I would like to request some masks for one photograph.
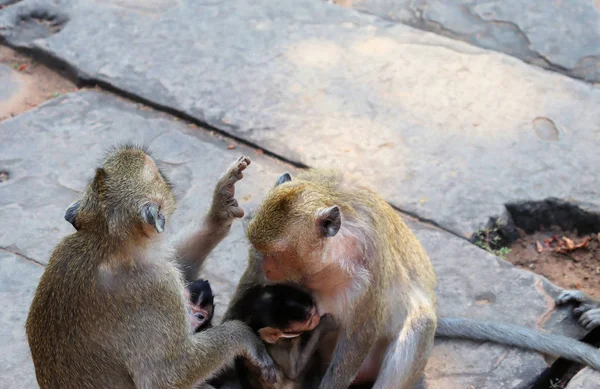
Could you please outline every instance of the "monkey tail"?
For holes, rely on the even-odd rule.
[[[538,352],[556,357],[562,357],[566,359],[588,365],[594,369],[600,371],[600,350],[578,340],[561,335],[549,334],[520,326],[494,323],[468,319],[448,318],[439,318],[436,336],[481,341],[488,341]]]

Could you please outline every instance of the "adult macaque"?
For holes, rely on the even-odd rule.
[[[429,258],[415,236],[392,208],[372,190],[348,181],[339,172],[310,170],[293,180],[288,173],[281,176],[248,225],[247,233],[251,246],[248,266],[225,315],[225,320],[241,319],[240,302],[255,286],[281,282],[298,283],[314,296],[319,315],[330,314],[340,326],[330,364],[320,385],[321,389],[346,389],[352,384],[374,382],[373,389],[412,388],[421,376],[431,351],[435,334],[442,336],[493,341],[549,353],[584,362],[600,370],[600,352],[592,347],[568,338],[542,334],[522,327],[456,319],[437,319],[435,288],[436,278]]]
[[[201,228],[182,232],[173,249],[162,234],[175,208],[175,201],[169,182],[157,167],[153,159],[143,148],[124,146],[112,151],[89,184],[82,198],[67,208],[65,218],[75,227],[76,232],[64,238],[55,249],[41,278],[27,319],[26,331],[40,389],[153,388],[190,388],[203,382],[236,357],[244,356],[260,367],[268,382],[274,379],[275,367],[263,344],[246,324],[238,321],[229,322],[191,335],[184,294],[184,282],[196,279],[201,266],[208,254],[227,233],[234,219],[244,214],[234,197],[234,185],[251,161],[244,157],[235,162],[217,183],[211,208]]]

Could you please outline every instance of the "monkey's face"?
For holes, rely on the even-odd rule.
[[[270,281],[279,282],[286,281],[302,283],[304,279],[321,271],[328,264],[323,261],[323,256],[328,240],[337,234],[341,225],[341,216],[340,209],[308,182],[293,181],[287,173],[278,180],[277,186],[269,193],[248,226],[247,233],[250,243],[262,259],[262,268],[265,275]]]
[[[192,332],[200,332],[212,326],[212,319],[214,312],[214,296],[209,281],[200,279],[193,282],[188,285],[184,292],[187,304],[188,316]]]
[[[124,146],[115,150],[108,155],[102,167],[97,169],[94,178],[88,187],[82,199],[69,206],[65,214],[65,219],[71,223],[76,229],[97,228],[102,225],[106,225],[111,234],[123,235],[138,231],[148,235],[162,232],[165,228],[166,220],[173,212],[175,208],[175,200],[172,192],[171,185],[163,173],[159,170],[151,157],[144,149],[133,146]]]

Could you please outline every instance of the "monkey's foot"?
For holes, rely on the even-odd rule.
[[[244,214],[244,210],[239,206],[238,202],[235,198],[235,183],[243,178],[243,171],[251,162],[250,158],[242,156],[228,168],[227,172],[221,177],[216,186],[213,197],[213,202],[211,207],[210,216],[219,221],[231,221],[235,218],[241,218]]]
[[[575,309],[574,312],[578,310],[580,315],[579,322],[584,328],[588,330],[592,330],[600,326],[600,308],[592,308],[587,304],[583,304],[583,305]],[[584,310],[581,309],[584,308]]]
[[[581,291],[577,290],[566,290],[561,293],[556,300],[556,305],[563,305],[569,303],[581,303],[585,301],[586,297]]]

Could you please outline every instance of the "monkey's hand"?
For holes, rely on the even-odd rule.
[[[576,290],[565,290],[560,294],[556,300],[556,305],[562,305],[574,302],[575,303],[581,303],[585,301],[586,297],[582,291]]]
[[[600,302],[594,300],[577,290],[568,290],[561,293],[556,301],[557,305],[563,305],[569,303],[575,303],[579,306],[573,309],[573,314],[580,319],[578,319],[579,324],[588,330],[592,330],[600,326]]]
[[[220,223],[230,224],[235,218],[241,218],[244,214],[244,210],[239,206],[238,202],[235,198],[235,183],[243,178],[243,171],[252,162],[248,157],[242,156],[228,168],[227,172],[220,178],[215,188],[213,196],[213,201],[208,215],[211,220]]]

